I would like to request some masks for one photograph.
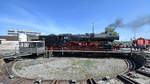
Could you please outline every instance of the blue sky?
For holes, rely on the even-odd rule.
[[[8,29],[21,29],[37,31],[44,32],[48,34],[54,33],[52,34],[69,33],[77,34],[80,33],[91,33],[92,29],[91,28],[91,22],[95,22],[95,32],[98,33],[103,32],[106,26],[112,23],[118,18],[122,18],[124,23],[127,23],[135,19],[140,16],[143,16],[150,15],[150,0],[0,0],[0,35],[6,35]],[[138,37],[142,37],[149,38],[150,40],[150,25],[146,25],[142,27],[134,29],[130,28],[117,28],[116,31],[119,32],[120,36],[120,40],[128,40],[135,35]]]

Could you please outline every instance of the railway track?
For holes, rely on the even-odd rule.
[[[93,78],[90,79],[77,81],[75,80],[69,80],[71,81],[65,80],[53,80],[49,83],[52,84],[97,84]]]
[[[146,68],[142,68],[144,69],[140,69],[136,70],[136,72],[148,77],[150,77],[150,69]],[[146,70],[147,69],[149,70]]]
[[[148,77],[149,78],[150,77],[150,56],[146,56],[146,54],[144,54],[146,60],[145,63],[144,63],[145,65],[143,65],[144,66],[136,70],[136,64],[134,63],[134,61],[131,60],[130,62],[127,63],[130,63],[128,64],[128,67],[130,67],[129,69],[129,71],[131,71],[132,72],[133,71],[134,75],[133,76],[135,75],[136,78],[136,75],[141,74],[143,76],[143,78],[141,77],[141,78],[137,78],[136,79],[127,75],[127,73],[124,74],[122,75],[123,74],[119,75],[117,77],[120,80],[126,84],[143,84],[144,80],[143,78],[145,78]],[[135,75],[135,72],[136,72],[136,75]],[[131,68],[131,67],[133,67]],[[137,81],[139,81],[137,82]],[[127,62],[127,61],[126,62]],[[142,82],[143,81],[143,82]]]
[[[138,82],[127,77],[123,75],[118,75],[117,78],[124,82],[126,84],[141,84],[139,83]]]
[[[136,71],[136,72],[148,77],[150,77],[150,56],[148,55],[146,55],[145,58],[146,61],[144,66],[140,68],[137,70]]]
[[[87,84],[97,84],[93,78],[87,80]]]
[[[150,68],[150,56],[148,55],[144,57],[146,57],[146,62],[145,66],[146,68]]]
[[[126,70],[120,74],[126,74],[131,71],[134,71],[136,67],[135,63],[127,58],[122,59],[124,60],[127,66]]]
[[[125,74],[123,75],[118,75],[117,78],[126,84],[140,84],[140,83],[131,78],[130,79],[127,75],[126,77],[126,74],[131,71],[135,71],[136,66],[134,62],[126,58],[127,59],[124,59],[127,65],[126,71],[121,74]],[[92,78],[91,79],[78,81],[74,81],[60,80],[53,80],[48,84],[97,84],[95,80]],[[138,69],[140,70],[136,70],[137,73],[144,75],[145,73],[145,77],[148,76],[146,77],[150,77],[150,72],[148,72]],[[7,71],[8,74],[11,74],[11,63],[9,66],[7,65],[8,70]],[[12,84],[21,84],[21,82],[25,81],[23,80],[19,80],[17,81],[16,81]],[[147,66],[150,65],[149,61],[148,62],[147,64],[146,62]],[[150,56],[146,58],[148,59],[147,60],[150,60]],[[149,67],[146,67],[146,64],[145,67],[150,69]],[[80,83],[77,83],[78,82]]]
[[[127,58],[125,58],[124,61],[126,62],[127,66],[126,71],[125,71],[122,73],[118,75],[117,74],[117,78],[121,81],[126,84],[141,84],[137,82],[136,81],[129,78],[130,77],[124,76],[127,74],[131,71],[134,71],[136,67],[136,66],[134,62],[135,61],[132,61]],[[125,75],[122,75],[123,74]]]
[[[125,71],[121,74],[125,74],[132,70],[133,70],[134,67],[133,62],[132,64],[130,60],[126,58],[127,59],[124,59],[125,62],[127,66],[126,71]]]

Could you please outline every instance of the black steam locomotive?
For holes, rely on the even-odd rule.
[[[45,40],[46,49],[51,50],[63,50],[61,49],[66,50],[110,50],[114,47],[112,47],[112,42],[115,40],[119,40],[119,35],[113,35],[108,33],[100,34],[87,33],[85,34],[78,34],[74,35],[70,34],[64,34],[56,35],[52,34],[47,36],[40,36],[40,40]]]

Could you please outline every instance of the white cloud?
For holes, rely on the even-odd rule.
[[[26,29],[26,28],[28,29],[32,29],[30,30],[34,29],[39,30],[43,32],[52,33],[60,33],[61,32],[60,28],[55,25],[50,23],[48,24],[46,24],[40,25],[33,22],[27,21],[18,20],[7,18],[0,18],[0,22],[2,23],[6,23],[10,25],[7,25],[7,26],[17,29],[21,28]],[[32,27],[31,28],[27,28],[28,27]]]
[[[9,10],[13,11],[16,14],[11,14],[8,16],[0,16],[0,20],[1,24],[5,24],[7,26],[5,27],[19,29],[21,28],[24,29],[38,30],[42,32],[53,33],[57,34],[61,32],[61,28],[57,26],[54,22],[46,17],[40,13],[35,11],[32,11],[33,13],[30,12],[24,8],[16,6],[17,5],[10,5],[9,8]]]

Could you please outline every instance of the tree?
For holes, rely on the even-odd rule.
[[[110,27],[106,27],[105,29],[105,33],[108,33],[114,35],[118,35],[118,34],[115,30],[115,28]]]

